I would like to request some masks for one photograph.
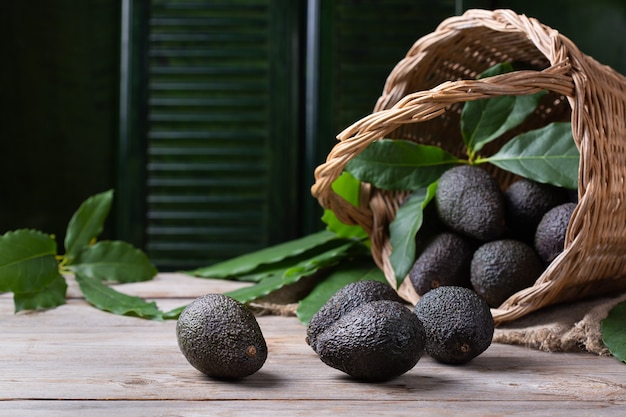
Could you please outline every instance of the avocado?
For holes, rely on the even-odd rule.
[[[363,280],[351,283],[338,290],[313,316],[308,324],[306,342],[315,350],[317,336],[332,323],[348,312],[362,304],[372,301],[379,300],[390,300],[398,302],[402,301],[396,291],[388,284],[380,281],[372,280]]]
[[[552,208],[568,201],[569,197],[567,191],[563,188],[543,183],[536,182],[525,178],[522,178],[512,183],[504,193],[506,216],[506,222],[515,237],[527,243],[532,244],[537,226],[546,212]]]
[[[423,326],[415,314],[403,304],[388,300],[378,300],[362,304],[343,315],[317,336],[315,349],[322,362],[355,378],[370,381],[385,381],[401,375],[413,368],[423,355],[425,343],[425,334]]]
[[[452,168],[443,173],[439,180],[435,196],[435,202],[439,217],[444,224],[458,233],[483,241],[495,240],[505,233],[505,206],[503,194],[494,177],[484,170],[478,167],[470,165],[461,165]]]
[[[544,269],[544,265],[532,247],[524,242],[513,239],[503,239],[483,244],[476,250],[472,258],[470,270],[472,287],[476,293],[485,299],[489,306],[496,308],[512,295],[518,291],[533,285]]]
[[[576,207],[576,203],[568,202],[555,207],[548,211],[543,217],[537,227],[534,240],[534,245],[537,252],[542,259],[546,262],[552,262],[564,249],[566,232],[572,215]]]
[[[415,305],[414,312],[424,327],[426,334],[425,352],[439,362],[450,364],[462,364],[468,362],[482,353],[491,345],[494,331],[494,322],[488,304],[472,290],[464,287],[450,286],[444,286],[432,290],[425,294]]]
[[[444,232],[435,236],[425,247],[414,263],[409,273],[409,278],[414,288],[419,295],[423,295],[431,289],[446,285],[470,287],[470,265],[475,246],[470,239],[451,232]]]
[[[240,378],[248,376],[259,370],[263,365],[267,357],[268,351],[262,332],[254,315],[246,306],[232,298],[222,294],[207,294],[192,301],[183,311],[177,320],[176,329],[178,345],[182,353],[191,365],[208,376],[219,378]]]

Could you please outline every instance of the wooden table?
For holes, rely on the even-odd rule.
[[[67,304],[45,312],[13,314],[12,294],[0,294],[0,416],[53,417],[57,416],[106,417],[144,416],[331,416],[355,415],[419,416],[423,415],[450,416],[542,415],[551,416],[626,416],[626,366],[614,359],[586,354],[543,353],[520,347],[494,344],[482,355],[465,366],[446,366],[425,357],[407,374],[386,383],[357,382],[322,363],[304,341],[305,329],[295,317],[261,316],[259,322],[268,344],[269,356],[263,368],[252,376],[237,382],[216,381],[204,376],[189,365],[178,349],[174,321],[156,322],[102,312],[88,305],[70,278]],[[198,279],[178,274],[160,274],[154,281],[119,286],[124,293],[155,299],[164,311],[180,306],[205,293],[228,291],[244,284]]]

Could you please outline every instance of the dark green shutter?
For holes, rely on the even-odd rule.
[[[297,173],[296,168],[298,118],[293,101],[297,99],[297,85],[291,79],[298,74],[292,67],[297,61],[291,41],[293,28],[298,27],[291,17],[297,13],[290,1],[191,1],[153,0],[149,12],[145,58],[146,85],[145,130],[145,198],[137,203],[144,206],[144,247],[151,258],[160,269],[187,268],[206,265],[297,236],[297,228],[284,226],[294,224]]]

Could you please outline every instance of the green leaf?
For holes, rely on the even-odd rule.
[[[274,263],[260,265],[251,272],[233,278],[238,281],[259,282],[268,277],[277,275],[281,276],[296,265],[304,263],[318,255],[343,245],[346,243],[346,239],[334,239],[326,243],[315,247],[299,255],[293,256]]]
[[[155,302],[149,302],[139,297],[124,294],[108,286],[96,277],[76,274],[76,280],[86,300],[95,307],[101,310],[120,315],[127,315],[150,319],[163,320],[163,312],[159,310]]]
[[[276,275],[274,276],[270,276],[251,286],[242,288],[226,293],[226,294],[239,301],[245,303],[256,300],[288,285],[295,283],[299,279],[287,279],[282,275]],[[301,278],[301,276],[293,276],[293,278]]]
[[[359,207],[360,200],[361,182],[349,173],[344,171],[331,185],[334,192],[356,207]]]
[[[486,78],[501,74],[510,72],[514,70],[513,65],[509,62],[503,62],[494,65],[481,73],[477,78],[480,79]]]
[[[369,238],[364,229],[359,225],[349,225],[340,221],[332,210],[325,210],[321,220],[327,225],[327,229],[333,232],[339,237],[344,238],[359,239],[363,240]],[[334,192],[356,207],[359,205],[360,197],[361,182],[349,173],[344,171],[333,183],[331,186]]]
[[[326,209],[322,217],[322,221],[327,225],[327,230],[328,230],[336,234],[336,236],[341,238],[363,240],[368,239],[369,237],[363,228],[359,225],[349,225],[342,222],[338,219],[333,211]]]
[[[111,207],[113,196],[113,189],[108,191],[92,196],[83,202],[77,211],[73,215],[68,224],[64,243],[67,261],[71,264],[78,253],[92,242],[102,232],[104,223]]]
[[[302,278],[313,274],[322,268],[329,267],[339,262],[349,256],[355,254],[355,249],[359,243],[353,241],[349,241],[340,246],[329,250],[286,269],[282,275],[277,275],[266,278],[254,285],[225,293],[243,303],[252,301],[269,294],[279,289],[297,282]]]
[[[496,138],[495,133],[500,132],[504,123],[514,107],[515,99],[512,95],[466,102],[463,108],[461,119],[461,131],[464,142],[470,154],[477,152],[487,143]]]
[[[471,155],[479,151],[488,143],[496,139],[506,132],[520,125],[529,115],[533,113],[545,91],[531,95],[525,96],[505,96],[467,102],[464,106],[461,121],[461,131],[468,151]]]
[[[601,323],[602,338],[604,343],[614,357],[623,362],[626,363],[626,300],[613,307],[607,316]]]
[[[437,183],[435,182],[428,187],[416,191],[409,197],[405,203],[398,208],[396,216],[389,226],[390,242],[392,249],[389,260],[393,268],[396,279],[397,286],[399,286],[409,272],[416,258],[416,235],[420,228],[423,222],[423,211],[427,204],[431,201],[435,194]]]
[[[49,235],[35,230],[20,229],[15,231],[8,232],[0,237],[0,292],[33,293],[43,290],[59,277],[58,264],[56,260],[57,248],[55,240]]]
[[[352,240],[343,240],[343,244],[339,246],[332,248],[295,265],[285,271],[283,278],[291,279],[295,276],[302,277],[310,275],[321,269],[334,265],[348,258],[364,256],[370,256],[369,249],[360,242]]]
[[[574,142],[569,121],[561,123],[552,123],[542,128],[527,132],[514,138],[503,146],[497,153],[486,159],[481,162],[489,162],[505,170],[538,182],[547,183],[571,189],[576,189],[580,157],[579,152]]]
[[[346,170],[356,178],[363,182],[371,183],[378,188],[389,190],[416,190],[427,186],[438,179],[443,172],[460,162],[454,155],[438,147],[418,144],[404,140],[382,139],[372,143],[364,150],[347,163]]]
[[[123,283],[145,281],[152,279],[157,273],[157,269],[153,266],[145,254],[128,243],[120,241],[102,241],[87,247],[76,255],[73,265],[68,265],[68,269],[83,276],[95,278],[102,281],[117,282]]]
[[[302,324],[307,325],[312,317],[338,290],[351,283],[362,280],[377,280],[383,282],[387,282],[383,273],[370,259],[359,259],[344,263],[334,267],[331,273],[322,281],[304,298],[299,302],[296,313],[299,320]]]
[[[163,313],[163,319],[168,320],[177,320],[180,315],[187,305],[183,305],[183,306],[178,307],[171,310]]]
[[[482,149],[484,145],[496,139],[506,132],[520,125],[528,116],[534,112],[541,99],[546,92],[543,91],[532,95],[522,96],[504,96],[466,102],[463,108],[461,116],[461,132],[470,157]],[[495,65],[482,73],[478,78],[485,78],[513,71],[513,66],[507,62]]]
[[[53,280],[50,284],[38,291],[26,293],[14,293],[14,304],[16,313],[23,310],[32,310],[53,308],[66,303],[66,296],[67,284],[65,279],[61,274],[57,272],[57,278]]]
[[[304,237],[279,244],[240,256],[206,267],[200,268],[190,272],[191,275],[207,278],[228,278],[251,273],[261,265],[278,262],[290,257],[302,254],[307,251],[337,238],[337,236],[332,232],[326,230],[308,235]]]
[[[230,278],[238,281],[249,282],[259,282],[268,277],[278,275],[283,275],[285,271],[292,267],[295,264],[309,258],[311,256],[311,252],[306,252],[302,255],[288,258],[284,260],[274,263],[265,265],[261,265],[250,273]]]

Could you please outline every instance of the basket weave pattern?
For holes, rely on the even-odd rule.
[[[367,184],[363,185],[361,206],[355,207],[333,192],[331,184],[340,175],[348,161],[374,141],[383,138],[405,139],[424,144],[440,146],[460,157],[466,155],[459,128],[461,108],[465,102],[503,95],[525,95],[548,90],[535,114],[511,135],[484,147],[483,154],[493,153],[515,134],[558,121],[571,121],[573,137],[580,152],[578,203],[568,227],[564,252],[551,263],[534,285],[515,294],[492,312],[497,323],[513,320],[547,305],[580,299],[584,297],[626,290],[626,78],[584,54],[565,36],[533,19],[509,10],[470,10],[461,15],[444,20],[435,31],[417,40],[405,56],[390,73],[372,114],[356,122],[338,135],[338,142],[328,155],[326,162],[317,168],[312,193],[323,207],[333,210],[342,222],[361,225],[371,237],[373,258],[394,286],[395,280],[389,261],[390,248],[388,226],[406,193],[381,190]],[[520,63],[528,69],[477,80],[477,75],[493,65],[506,61]],[[406,278],[398,291],[406,300],[415,303],[419,298]],[[492,173],[504,188],[514,179],[512,175],[494,168]]]

